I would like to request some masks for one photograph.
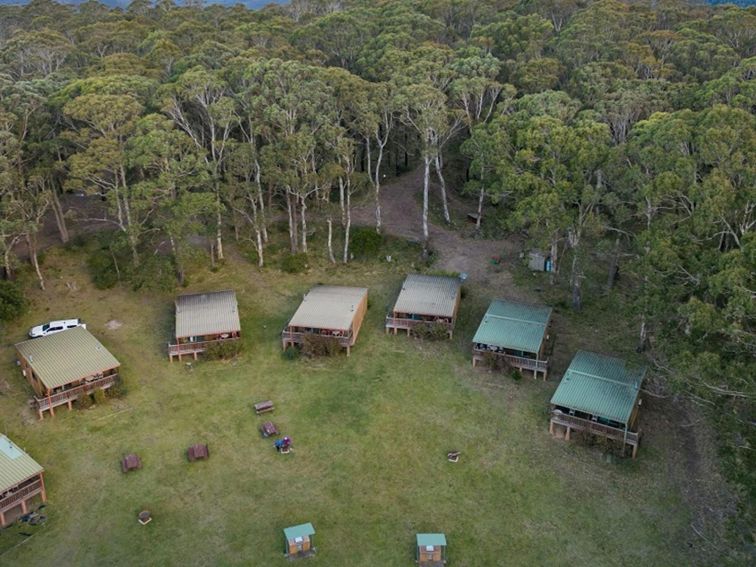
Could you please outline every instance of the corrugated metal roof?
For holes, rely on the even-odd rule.
[[[417,533],[417,547],[432,546],[447,546],[445,534],[441,533],[423,533],[425,534]]]
[[[299,307],[290,321],[289,326],[320,329],[329,329],[346,331],[350,329],[359,304],[368,292],[367,288],[332,286],[316,286],[306,293]]]
[[[627,423],[635,405],[646,370],[644,366],[634,367],[628,366],[624,360],[580,350],[573,359],[551,400],[551,404],[568,408],[621,423]]]
[[[202,336],[240,331],[240,323],[236,296],[233,290],[180,295],[176,301],[176,338],[182,338],[194,336]]]
[[[20,354],[26,359],[35,373],[46,387],[52,389],[102,372],[120,366],[118,360],[88,331],[80,326],[51,335],[22,342],[15,345]]]
[[[315,530],[311,523],[307,523],[289,527],[284,529],[284,535],[287,540],[293,540],[299,537],[306,537],[311,536],[315,534]]]
[[[473,343],[477,343],[532,353],[539,353],[552,312],[550,307],[538,305],[533,305],[498,299],[492,301],[473,339]]]
[[[13,443],[9,438],[0,433],[0,493],[1,493],[38,474],[45,469],[40,465],[25,452]]]
[[[440,317],[453,317],[459,290],[461,284],[459,279],[454,277],[420,275],[416,274],[409,274],[405,280],[392,312],[435,316]]]

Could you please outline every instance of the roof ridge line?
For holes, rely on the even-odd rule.
[[[582,371],[572,369],[568,369],[569,372],[571,372],[592,378],[595,378],[607,382],[613,383],[622,386],[629,387],[633,387],[636,391],[639,387],[639,383],[635,380],[633,384],[630,384],[616,380],[606,377],[597,375]]]
[[[490,313],[485,316],[501,319],[533,324],[541,326],[546,326],[546,323],[542,323],[537,321],[531,320],[521,319],[513,317],[506,316],[493,314]]]

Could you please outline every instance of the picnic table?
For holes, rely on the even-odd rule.
[[[270,400],[265,401],[254,404],[254,408],[257,415],[272,411],[274,410],[274,403]]]
[[[277,428],[273,422],[269,421],[263,423],[260,429],[262,434],[266,438],[278,434],[279,432]]]
[[[121,461],[121,466],[123,474],[124,473],[142,468],[141,459],[135,454],[129,454],[125,455]]]
[[[209,450],[207,444],[196,444],[189,447],[187,451],[187,456],[189,461],[192,462],[199,460],[207,459],[209,456]]]

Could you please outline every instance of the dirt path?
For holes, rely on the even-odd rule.
[[[467,237],[462,232],[451,227],[439,225],[431,220],[429,226],[431,248],[439,255],[435,265],[439,270],[467,273],[471,281],[479,284],[500,286],[512,289],[511,273],[506,266],[509,262],[516,261],[519,253],[519,243],[513,240],[495,240]],[[385,232],[397,236],[418,242],[422,242],[422,206],[421,201],[423,174],[422,167],[392,180],[381,188],[382,219]],[[354,209],[353,218],[356,223],[367,225],[374,225],[375,221],[374,203],[370,200]],[[431,183],[431,203],[440,203],[438,184]],[[495,271],[490,259],[500,256],[505,260]],[[450,202],[450,206],[460,208],[466,206],[455,199]]]

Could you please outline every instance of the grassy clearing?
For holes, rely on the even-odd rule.
[[[392,264],[355,264],[344,268],[314,267],[306,274],[286,275],[272,269],[261,273],[244,261],[231,261],[216,273],[200,272],[192,277],[191,290],[235,287],[240,300],[245,352],[234,362],[200,362],[189,372],[182,363],[169,363],[163,351],[172,331],[172,293],[95,290],[88,281],[81,252],[54,251],[46,256],[51,289],[34,295],[29,315],[3,333],[0,409],[3,429],[47,468],[49,521],[26,543],[0,556],[0,565],[226,564],[282,565],[282,527],[310,520],[317,530],[318,556],[307,563],[332,566],[412,565],[414,533],[418,531],[444,531],[449,539],[449,562],[457,566],[558,564],[669,565],[690,563],[683,542],[689,519],[664,453],[643,447],[639,461],[607,465],[596,451],[550,439],[547,428],[547,403],[556,382],[520,381],[470,369],[468,344],[492,292],[468,286],[454,341],[430,344],[383,334],[382,320],[412,257],[409,251]],[[38,423],[24,403],[30,394],[14,364],[12,346],[32,323],[62,315],[80,316],[123,363],[127,395],[89,410],[61,412]],[[358,342],[350,358],[286,361],[281,355],[278,334],[307,288],[316,282],[370,285],[370,309]],[[295,442],[294,454],[277,456],[270,441],[261,439],[251,403],[270,398],[277,404],[272,418]],[[192,442],[208,442],[211,460],[188,465],[183,452]],[[131,451],[140,453],[145,468],[129,475],[119,473],[118,458]],[[578,319],[560,352],[590,335],[590,322]],[[137,523],[135,514],[145,506],[153,512],[154,521],[144,528]],[[460,464],[446,463],[446,450],[461,449]],[[118,330],[105,329],[112,318],[124,323]],[[7,531],[0,534],[0,543],[18,537]]]

